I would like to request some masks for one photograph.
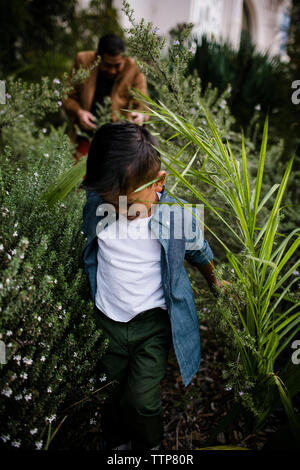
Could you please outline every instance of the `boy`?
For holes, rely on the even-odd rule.
[[[191,285],[184,267],[184,258],[202,272],[212,290],[219,285],[213,273],[213,255],[208,243],[203,238],[197,219],[191,215],[193,232],[197,234],[195,242],[189,244],[187,237],[174,235],[176,228],[182,228],[184,209],[169,196],[164,188],[166,172],[161,170],[159,154],[153,147],[157,142],[147,129],[132,123],[113,123],[102,126],[97,132],[92,142],[88,157],[86,177],[83,186],[87,191],[87,200],[84,210],[83,230],[87,238],[84,253],[85,269],[88,275],[95,307],[96,324],[109,340],[109,347],[100,361],[109,381],[116,381],[117,385],[110,394],[101,414],[104,448],[125,449],[131,444],[133,450],[159,449],[163,438],[162,414],[160,396],[160,383],[165,374],[170,347],[173,343],[184,385],[188,385],[197,371],[200,363],[200,342],[198,322]],[[175,203],[173,214],[170,218],[170,203]],[[152,181],[151,185],[142,189],[138,188]]]

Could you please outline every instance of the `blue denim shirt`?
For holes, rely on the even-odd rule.
[[[201,267],[213,259],[213,254],[208,243],[204,238],[196,217],[190,216],[191,224],[191,233],[196,235],[187,238],[184,230],[184,236],[177,236],[174,229],[174,221],[180,217],[184,221],[184,214],[187,210],[182,207],[163,189],[160,200],[149,223],[149,227],[161,244],[161,269],[163,289],[171,323],[173,343],[183,382],[185,386],[189,384],[199,368],[201,357],[199,328],[197,315],[192,288],[184,264],[184,259],[194,266]],[[95,300],[97,285],[97,252],[98,248],[97,235],[101,229],[101,222],[104,222],[105,216],[101,207],[106,202],[95,192],[87,190],[87,201],[83,210],[83,232],[87,238],[83,253],[85,270],[89,278],[92,299]],[[176,215],[170,216],[170,206]]]

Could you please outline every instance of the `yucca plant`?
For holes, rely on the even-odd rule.
[[[253,384],[251,392],[253,403],[252,409],[255,413],[255,428],[259,429],[264,423],[279,392],[282,404],[291,423],[295,424],[295,417],[291,399],[294,394],[300,391],[300,385],[295,386],[295,375],[300,376],[296,366],[292,367],[290,359],[277,372],[275,363],[287,347],[300,329],[300,298],[294,291],[299,278],[297,269],[300,263],[294,256],[300,242],[299,229],[295,229],[287,237],[278,233],[283,198],[293,163],[293,156],[289,161],[280,184],[273,185],[266,194],[261,194],[264,169],[267,151],[268,118],[265,123],[255,182],[252,182],[248,169],[247,157],[243,138],[240,159],[234,156],[228,142],[224,143],[207,110],[203,108],[209,127],[210,135],[201,128],[193,126],[185,119],[171,111],[161,102],[157,103],[139,92],[135,95],[148,106],[151,117],[169,126],[175,131],[173,138],[182,137],[186,146],[193,146],[196,156],[203,155],[203,164],[197,169],[182,161],[182,148],[175,157],[163,149],[163,145],[159,149],[162,161],[171,174],[175,175],[177,180],[169,192],[176,198],[173,192],[178,182],[185,186],[205,207],[214,213],[223,228],[235,238],[239,251],[233,252],[226,242],[226,237],[204,225],[222,246],[226,253],[230,268],[234,273],[235,281],[240,288],[231,298],[231,309],[222,307],[221,312],[231,332],[237,351],[237,359],[248,382]],[[213,207],[203,194],[206,185],[212,186],[225,202],[223,207]],[[263,210],[265,219],[261,226],[257,226],[259,218]],[[286,384],[294,382],[291,394]],[[269,202],[273,202],[271,210],[267,209]],[[197,183],[191,184],[190,179],[195,182],[195,176]],[[281,377],[285,377],[285,384]]]

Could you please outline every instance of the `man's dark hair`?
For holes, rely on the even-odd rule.
[[[120,54],[125,51],[125,47],[122,39],[119,37],[113,34],[108,34],[100,38],[97,51],[97,54],[101,56],[102,58],[105,53],[111,56],[116,56]]]
[[[160,168],[161,164],[158,151],[153,146],[159,146],[156,140],[146,128],[132,123],[117,122],[105,124],[96,132],[91,144],[87,160],[87,169],[85,179],[81,187],[86,189],[95,191],[103,197],[113,198],[119,195],[125,195],[133,191],[142,185],[155,179]]]

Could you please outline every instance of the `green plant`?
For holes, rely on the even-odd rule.
[[[280,373],[276,369],[276,361],[280,359],[282,354],[300,329],[299,295],[293,291],[299,279],[297,268],[300,264],[299,260],[289,264],[300,243],[299,228],[295,229],[285,237],[278,232],[283,196],[288,183],[294,156],[290,159],[280,184],[273,185],[266,194],[261,194],[262,185],[267,149],[268,119],[265,123],[255,185],[249,177],[249,166],[243,138],[239,159],[234,156],[228,141],[224,143],[209,113],[203,108],[209,128],[209,133],[199,127],[195,127],[186,119],[173,112],[162,103],[158,104],[138,91],[136,94],[149,108],[151,118],[168,125],[172,129],[174,138],[180,135],[186,146],[192,147],[195,155],[202,154],[202,165],[198,170],[181,161],[181,150],[174,156],[160,147],[163,164],[178,179],[170,191],[179,202],[173,191],[179,182],[187,189],[216,216],[224,230],[235,238],[238,250],[234,251],[229,247],[219,230],[213,230],[205,224],[206,229],[212,234],[224,250],[238,287],[219,300],[219,309],[231,334],[233,347],[231,351],[233,361],[239,368],[250,391],[240,389],[241,381],[232,384],[236,394],[255,412],[255,428],[261,428],[271,410],[275,389],[279,392],[282,404],[291,423],[294,423],[294,414],[290,394],[281,378],[289,367],[290,358],[281,367]],[[212,187],[223,199],[225,208],[214,207],[207,198],[202,189],[203,185]],[[259,217],[267,202],[274,194],[275,199],[270,210],[259,227]],[[290,374],[298,377],[297,367],[290,369]],[[189,183],[192,176],[195,184]],[[293,393],[300,392],[298,387]]]
[[[43,189],[59,175],[73,159],[68,137],[64,135],[64,128],[45,134],[36,128],[35,150],[24,149],[22,157],[26,162],[26,171],[15,163],[11,149],[7,146],[1,153],[0,196],[0,262],[2,267],[0,277],[0,332],[6,347],[6,363],[0,365],[0,426],[1,446],[28,449],[48,448],[57,432],[67,434],[69,423],[82,407],[85,412],[85,434],[88,435],[89,420],[102,400],[103,375],[96,365],[104,351],[107,343],[94,324],[88,284],[81,260],[84,238],[81,232],[84,193],[73,193],[63,204],[57,204],[50,209],[40,198]],[[17,126],[14,130],[16,139],[19,131]],[[74,428],[72,439],[77,438]]]

